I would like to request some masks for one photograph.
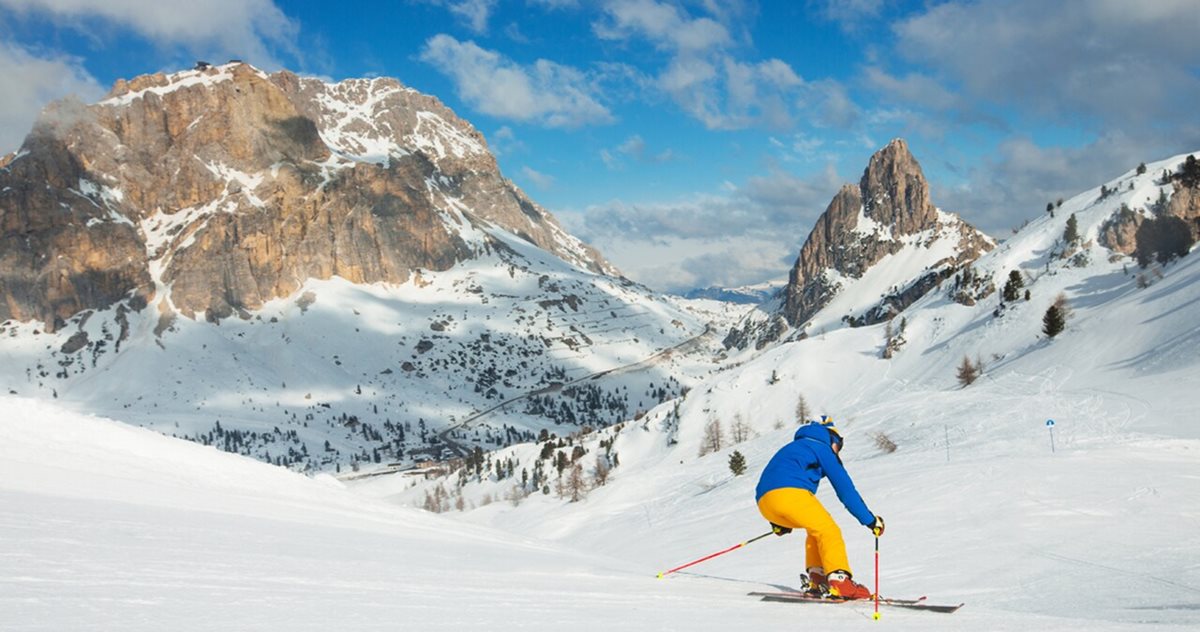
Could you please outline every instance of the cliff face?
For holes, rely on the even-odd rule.
[[[48,107],[18,153],[0,166],[0,319],[41,320],[51,329],[74,313],[130,299],[135,310],[154,301],[164,313],[220,319],[295,291],[305,279],[339,276],[355,282],[405,282],[415,269],[445,269],[493,245],[486,230],[494,226],[518,235],[576,265],[601,273],[617,273],[602,257],[570,235],[502,175],[481,134],[434,99],[387,79],[354,79],[332,84],[284,72],[268,75],[246,64],[233,63],[167,75],[155,74],[118,82],[106,99],[92,106],[66,101]]]
[[[909,151],[906,142],[898,138],[873,155],[858,185],[846,184],[835,196],[810,233],[791,272],[783,296],[782,315],[792,327],[800,327],[836,295],[839,288],[833,276],[860,278],[885,257],[908,247],[930,247],[935,241],[947,239],[954,241],[953,256],[928,263],[931,270],[957,266],[976,259],[994,246],[989,238],[955,216],[939,212],[930,201],[929,188],[919,165]],[[889,311],[900,311],[923,293],[902,292],[897,296],[908,297],[898,304],[889,303]],[[878,322],[872,318],[865,323]]]

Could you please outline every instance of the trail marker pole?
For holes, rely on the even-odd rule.
[[[1046,426],[1048,427],[1050,436],[1050,442],[1052,453],[1055,453],[1054,435],[1053,431],[1054,429],[1055,423],[1053,419],[1048,419],[1046,422]]]
[[[675,568],[658,573],[657,578],[662,579],[664,576],[700,563],[743,547],[753,542],[773,534],[773,531],[769,531],[761,535],[740,543],[728,548],[706,556]]]

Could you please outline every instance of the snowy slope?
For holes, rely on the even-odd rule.
[[[1028,273],[1030,297],[1000,309],[998,292],[969,307],[951,300],[951,287],[931,293],[904,312],[906,342],[890,361],[882,358],[884,326],[838,329],[830,316],[827,332],[767,350],[696,385],[686,396],[621,427],[568,440],[566,452],[582,447],[587,468],[598,455],[618,454],[620,463],[603,485],[575,504],[537,492],[519,504],[490,502],[514,481],[466,478],[463,519],[585,547],[662,570],[761,533],[765,525],[753,507],[753,488],[762,465],[792,435],[798,398],[803,395],[813,414],[831,413],[848,437],[846,461],[869,505],[889,521],[883,545],[884,591],[898,595],[928,594],[940,601],[966,601],[1007,623],[1028,615],[1052,617],[1037,629],[1124,628],[1140,623],[1189,624],[1200,606],[1200,550],[1190,536],[1200,525],[1200,400],[1200,324],[1193,309],[1200,301],[1200,260],[1193,254],[1161,269],[1149,288],[1138,288],[1136,265],[1094,244],[1096,229],[1122,205],[1158,197],[1152,179],[1130,173],[1106,185],[1121,192],[1101,200],[1096,189],[1065,202],[1054,218],[1040,218],[975,264],[976,273],[1000,286],[1013,268]],[[741,587],[755,583],[793,583],[802,563],[802,540],[768,541],[696,568],[695,574]],[[821,495],[847,531],[853,563],[861,579],[872,573],[871,540],[824,488]],[[432,484],[383,479],[357,483],[362,493],[418,506]],[[1052,341],[1041,333],[1042,315],[1062,293],[1072,313],[1065,331]],[[749,427],[749,438],[736,446],[749,463],[748,475],[735,479],[727,468],[730,429],[740,421]],[[1064,224],[1073,212],[1085,237],[1087,257],[1059,258]],[[719,420],[726,433],[726,446],[716,454],[699,457],[705,426]],[[984,376],[964,389],[955,377],[962,358],[982,360]],[[517,469],[537,467],[540,450],[512,447],[496,457],[518,459]],[[881,433],[899,447],[885,453],[874,438]],[[1182,157],[1149,166],[1151,174],[1177,165]]]
[[[7,415],[0,425],[0,612],[0,630],[459,630],[485,626],[535,630],[632,628],[665,629],[700,616],[727,626],[770,623],[771,613],[709,585],[673,592],[626,565],[364,499],[348,493],[329,477],[309,479],[286,470],[103,419],[82,417],[43,403],[4,396],[0,402]]]
[[[366,499],[326,477],[314,480],[254,461],[98,418],[85,418],[44,403],[5,397],[0,402],[7,414],[0,433],[0,627],[6,630],[457,630],[480,627],[537,630],[795,629],[799,618],[813,626],[871,625],[868,604],[827,607],[760,603],[743,595],[785,581],[800,541],[768,539],[668,580],[655,580],[655,571],[762,529],[731,501],[748,491],[749,477],[718,484],[706,494],[694,488],[703,462],[680,470],[674,480],[640,479],[649,484],[684,483],[668,501],[607,516],[601,507],[630,497],[613,487],[609,498],[587,505],[587,524],[569,544],[585,553]],[[1186,549],[1166,540],[1148,557],[1130,557],[1140,548],[1118,539],[1152,520],[1136,514],[1193,493],[1168,480],[1124,499],[1125,486],[1057,509],[1062,497],[1045,487],[1025,493],[1010,512],[996,503],[972,503],[950,519],[933,509],[981,486],[1004,492],[1004,484],[974,464],[925,467],[958,475],[929,489],[917,489],[920,477],[879,496],[884,508],[922,494],[932,505],[890,525],[883,557],[894,591],[930,588],[972,602],[954,616],[886,610],[884,621],[892,630],[1129,629],[1133,621],[1187,623],[1188,592],[1176,582],[1149,582],[1172,597],[1137,596],[1145,610],[1087,609],[1075,583],[1100,575],[1128,596],[1129,561],[1158,564],[1164,574],[1175,572]],[[1060,463],[1059,490],[1086,487],[1078,455]],[[1179,468],[1181,446],[1154,447],[1159,475]],[[854,462],[862,487],[869,489],[880,481],[887,463]],[[931,543],[927,525],[938,523],[937,549],[915,557],[907,551]],[[1059,596],[1055,607],[1031,613],[1030,597],[1045,598]],[[1108,560],[1090,563],[1088,545],[1110,545]],[[1067,567],[1056,582],[1032,581],[1050,568]],[[677,511],[680,501],[705,514],[684,521]],[[857,561],[863,559],[863,534],[851,533]],[[1033,457],[1015,464],[1037,468],[1054,459]],[[1125,524],[1114,532],[1094,528],[1115,518]],[[1013,553],[1036,560],[1033,566],[1011,564]],[[1028,521],[993,521],[1010,513],[1024,514]]]
[[[308,282],[290,298],[274,300],[245,319],[227,319],[218,325],[181,318],[164,330],[154,311],[83,313],[55,334],[40,333],[37,323],[0,325],[0,379],[5,392],[40,398],[308,471],[412,463],[461,455],[473,446],[493,447],[534,438],[541,429],[615,423],[677,395],[687,383],[713,368],[710,349],[718,343],[709,322],[737,317],[708,303],[665,298],[627,280],[586,272],[498,228],[490,234],[500,245],[445,272],[426,272],[405,285],[355,285],[340,279]],[[80,331],[101,344],[72,351],[65,348]],[[599,411],[591,398],[612,404]],[[685,346],[664,358],[662,351]]]

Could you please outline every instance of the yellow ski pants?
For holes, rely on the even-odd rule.
[[[807,490],[798,488],[778,488],[768,492],[757,502],[760,512],[769,522],[794,529],[803,529],[807,532],[806,547],[806,569],[820,568],[827,574],[838,569],[851,573],[843,537],[840,529],[815,495]]]

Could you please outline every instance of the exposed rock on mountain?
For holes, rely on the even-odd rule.
[[[118,81],[106,99],[92,106],[64,100],[47,108],[19,152],[0,165],[0,319],[41,320],[52,331],[73,313],[129,299],[136,310],[153,300],[163,313],[220,319],[295,291],[306,279],[339,276],[354,282],[403,282],[418,268],[442,270],[495,245],[482,229],[495,224],[573,263],[601,273],[617,273],[601,256],[564,231],[553,218],[502,176],[480,133],[436,100],[388,79],[353,79],[333,84],[284,72],[269,75],[241,62],[166,75],[158,74]]]
[[[1191,154],[1181,163],[1163,171],[1163,178],[1156,178],[1140,170],[1136,177],[1128,174],[1111,189],[1106,184],[1097,203],[1115,194],[1114,203],[1121,205],[1098,227],[1099,244],[1122,255],[1134,255],[1142,251],[1140,258],[1145,261],[1149,253],[1161,249],[1163,240],[1172,241],[1172,237],[1180,241],[1178,247],[1189,246],[1200,238],[1200,165]],[[1128,191],[1123,190],[1122,185],[1127,182],[1130,186]],[[1161,230],[1155,223],[1168,227]],[[1153,192],[1157,197],[1146,195]]]
[[[873,155],[859,183],[844,185],[818,220],[800,252],[778,305],[768,309],[770,317],[752,317],[726,340],[730,346],[765,345],[787,331],[780,318],[793,328],[802,329],[810,319],[834,300],[847,284],[858,282],[880,266],[904,265],[906,270],[917,263],[921,265],[908,276],[902,274],[881,288],[883,297],[871,304],[847,305],[845,317],[854,325],[872,324],[890,318],[936,286],[939,281],[994,247],[992,240],[953,214],[942,212],[931,203],[928,184],[905,142],[898,138]],[[884,260],[903,252],[908,253],[901,264]]]
[[[785,290],[784,316],[792,326],[798,327],[829,302],[838,289],[834,274],[858,279],[885,257],[910,246],[929,248],[937,240],[948,239],[957,242],[952,255],[929,263],[931,270],[951,268],[973,260],[994,246],[989,238],[955,216],[938,212],[931,202],[927,183],[919,166],[903,140],[897,138],[873,155],[858,185],[844,185],[820,219],[802,248]],[[900,299],[890,306],[894,311],[900,311],[923,293],[919,291],[918,296]],[[866,318],[867,325],[887,317],[887,312]]]

